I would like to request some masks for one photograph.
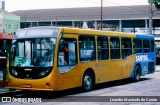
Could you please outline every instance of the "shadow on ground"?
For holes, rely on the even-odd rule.
[[[7,97],[6,96],[13,97],[17,97],[32,98],[41,98],[45,100],[55,99],[57,98],[64,97],[68,95],[72,95],[80,93],[84,93],[86,91],[82,91],[84,90],[80,87],[78,88],[70,89],[62,91],[55,92],[47,91],[23,91],[12,93],[7,94],[3,95],[3,96]],[[113,87],[117,86],[130,84],[135,83],[137,83],[131,79],[122,79],[124,80],[120,80],[109,82],[103,83],[95,85],[94,90],[98,90],[106,88]],[[146,81],[151,79],[153,78],[140,78],[142,79],[138,82]]]

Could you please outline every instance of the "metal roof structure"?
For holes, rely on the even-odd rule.
[[[50,21],[89,21],[100,20],[101,16],[101,8],[99,7],[88,7],[84,8],[72,8],[54,9],[45,9],[27,10],[22,10],[11,12],[21,17],[21,22],[30,22],[43,21],[41,22]],[[149,5],[140,5],[136,6],[117,6],[107,7],[103,7],[103,20],[134,20],[149,19]],[[160,11],[156,11],[156,9],[153,5],[154,14],[153,19],[160,19]]]

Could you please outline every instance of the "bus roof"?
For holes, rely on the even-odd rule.
[[[57,27],[31,27],[29,28],[19,29],[16,33],[15,37],[13,38],[35,38],[50,37],[57,37],[59,30],[59,28]]]
[[[70,27],[62,27],[46,26],[43,26],[39,27],[31,27],[29,28],[21,29],[18,31],[17,32],[24,30],[33,29],[57,29],[61,31],[59,32],[71,34],[75,34],[80,35],[80,34],[83,35],[81,34],[86,35],[101,35],[99,36],[104,35],[108,36],[121,37],[126,37],[135,38],[150,39],[154,39],[154,36],[152,35],[139,34],[129,33],[122,32],[110,31],[95,30],[89,29],[85,29]],[[59,33],[57,31],[58,30],[54,30],[57,32],[54,33],[54,35]],[[32,36],[33,39],[34,35],[30,35],[28,36]],[[22,38],[23,36],[24,35],[20,36]],[[35,36],[36,38],[36,35]]]
[[[136,34],[136,38],[145,39],[154,39],[154,35],[150,35],[140,34]]]
[[[87,29],[73,28],[65,27],[61,27],[61,32],[73,34],[80,34],[95,35],[105,35],[110,36],[125,37],[131,37],[135,38],[136,37],[135,34],[131,33],[118,32],[114,31],[107,31],[97,30]]]

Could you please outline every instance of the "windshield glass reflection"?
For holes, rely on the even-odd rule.
[[[53,66],[53,61],[54,51],[56,40],[55,38],[41,38],[37,39],[19,39],[15,41],[12,42],[11,50],[10,65],[12,66],[25,67],[38,66],[45,67],[49,67]]]

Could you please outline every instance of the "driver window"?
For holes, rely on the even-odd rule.
[[[61,43],[59,47],[58,58],[58,65],[61,66],[71,66],[76,64],[77,63],[76,48],[76,39],[74,38],[64,38],[60,40],[63,40],[63,44],[61,46]]]

